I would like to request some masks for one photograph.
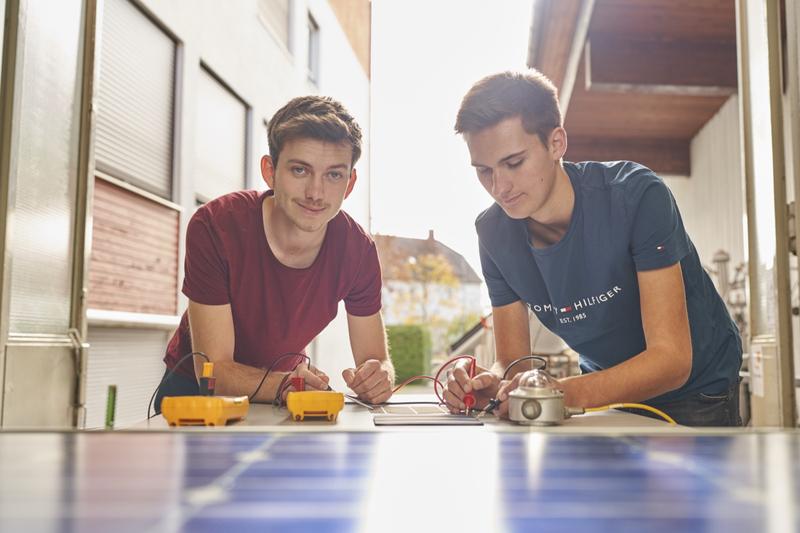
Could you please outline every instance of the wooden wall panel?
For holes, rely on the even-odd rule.
[[[579,70],[569,109],[565,119],[565,127],[569,135],[581,137],[645,139],[682,140],[688,142],[716,113],[728,97],[722,96],[687,96],[652,94],[634,92],[626,94],[621,93],[586,89],[585,61],[582,61]]]
[[[671,42],[597,36],[590,39],[586,46],[586,58],[591,67],[587,69],[587,86],[596,91],[599,85],[612,86],[625,86],[632,90],[690,95],[714,94],[713,89],[728,96],[735,93],[738,84],[736,43],[677,41]]]
[[[626,158],[637,158],[662,172],[673,174],[694,174],[689,165],[689,143],[736,90],[736,17],[734,0],[594,0],[587,42],[581,59],[565,116],[565,124],[571,143],[566,155],[567,159],[602,158],[622,155]],[[529,60],[558,83],[558,73],[568,61],[567,35],[574,34],[575,12],[583,0],[541,0],[536,6],[529,44]]]
[[[597,0],[589,34],[619,35],[622,31],[628,37],[637,37],[653,40],[710,40],[728,42],[736,42],[735,0]]]
[[[691,173],[690,146],[689,141],[671,140],[624,139],[568,136],[568,148],[564,158],[569,161],[605,161],[628,160],[634,161],[644,165],[660,174],[687,176]]]
[[[177,313],[177,284],[178,262],[179,212],[98,178],[94,182],[92,249],[89,272],[89,286],[88,303],[90,308],[108,310],[173,315]]]

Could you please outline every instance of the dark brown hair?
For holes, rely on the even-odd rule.
[[[505,119],[517,116],[521,117],[524,130],[530,134],[537,134],[544,146],[548,146],[548,138],[553,129],[562,125],[562,118],[558,102],[557,90],[551,81],[540,72],[532,69],[525,72],[516,72],[508,71],[488,76],[475,83],[463,98],[455,124],[455,131],[460,134],[479,131],[495,125]]]
[[[275,166],[285,142],[298,138],[309,138],[332,143],[349,143],[352,148],[352,163],[353,167],[361,155],[361,144],[362,136],[360,127],[341,103],[329,97],[317,96],[301,96],[291,100],[274,114],[267,126],[269,151]]]

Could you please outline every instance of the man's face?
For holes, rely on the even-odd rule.
[[[296,227],[303,231],[314,232],[319,230],[337,215],[345,198],[349,195],[356,180],[356,171],[351,169],[352,147],[347,143],[338,144],[307,138],[300,138],[286,141],[279,155],[277,168],[273,167],[272,159],[266,156],[262,159],[262,174],[268,186],[274,190],[274,203]]]
[[[516,219],[535,218],[535,214],[545,205],[552,192],[559,160],[564,151],[557,147],[545,148],[538,135],[525,132],[520,117],[513,117],[504,120],[494,126],[475,132],[465,133],[464,137],[467,143],[473,166],[482,185],[502,208],[509,217]]]

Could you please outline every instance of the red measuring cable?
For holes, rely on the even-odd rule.
[[[476,359],[473,355],[461,355],[450,359],[440,368],[435,377],[437,382],[442,383],[439,379],[442,372],[449,366],[459,360],[463,359],[467,359],[471,361],[470,367],[473,367],[472,371],[470,372],[474,373],[474,367]],[[446,403],[441,395],[442,394],[437,393],[437,396],[442,404]],[[434,384],[434,389],[436,393],[436,384]]]
[[[476,366],[476,358],[471,355],[461,355],[452,358],[444,363],[437,372],[435,377],[424,375],[414,376],[403,381],[392,390],[392,395],[410,383],[417,380],[426,379],[433,380],[434,384],[434,392],[441,404],[445,404],[442,394],[444,386],[440,379],[441,373],[452,364],[461,359],[470,359],[470,364],[468,370],[471,379],[474,375]],[[475,399],[473,394],[469,392],[465,398],[465,404],[467,404],[466,398],[471,397],[472,404],[467,407],[475,406]],[[442,392],[440,392],[437,386],[441,388]]]
[[[441,387],[441,383],[439,382],[433,377],[425,375],[419,375],[408,378],[396,386],[392,390],[392,395],[407,385],[413,382],[413,381],[425,379],[431,380],[435,382],[434,387],[438,383]]]

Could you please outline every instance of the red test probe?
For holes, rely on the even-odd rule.
[[[465,414],[469,416],[471,409],[476,405],[476,400],[474,394],[471,392],[465,394],[463,401],[465,405]],[[475,358],[472,358],[468,366],[468,374],[471,381],[474,377],[475,373],[476,362]]]

